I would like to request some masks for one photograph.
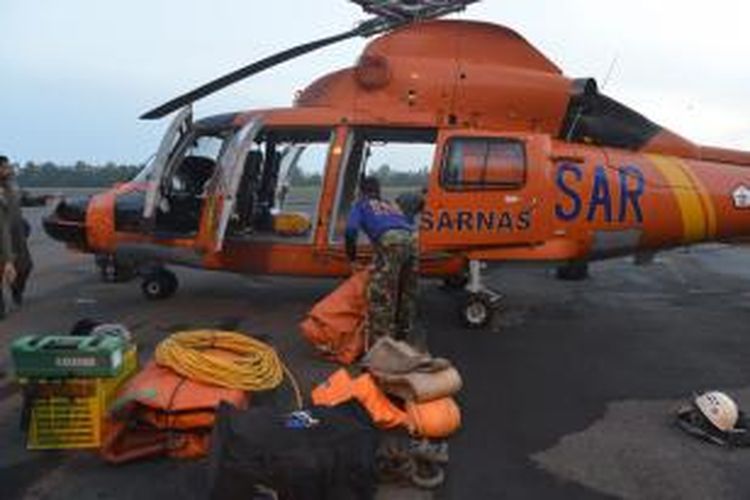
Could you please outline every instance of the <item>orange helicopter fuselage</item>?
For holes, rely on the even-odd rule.
[[[85,242],[77,246],[92,253],[115,254],[131,249],[159,261],[252,274],[335,276],[350,272],[341,242],[331,239],[337,200],[350,158],[354,134],[365,128],[431,131],[434,135],[435,152],[427,182],[424,209],[418,222],[422,269],[425,275],[452,275],[460,272],[467,260],[556,262],[585,261],[711,241],[730,241],[750,235],[750,153],[696,145],[598,93],[594,81],[570,79],[518,34],[502,26],[466,21],[436,21],[414,24],[376,39],[365,49],[356,66],[329,74],[313,83],[297,97],[294,108],[238,112],[230,122],[235,130],[258,118],[266,130],[325,128],[332,133],[313,226],[306,242],[240,240],[217,233],[217,214],[228,194],[217,181],[204,202],[196,235],[169,238],[143,230],[116,228],[115,213],[118,197],[147,190],[148,183],[129,183],[93,197],[85,212]]]

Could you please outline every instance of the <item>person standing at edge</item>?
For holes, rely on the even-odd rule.
[[[4,282],[9,283],[13,300],[19,307],[22,303],[25,286],[33,266],[27,243],[29,228],[28,224],[22,217],[20,205],[20,196],[14,180],[14,173],[7,157],[0,155],[0,260],[2,264]],[[4,299],[0,305],[0,318],[6,314]]]
[[[408,338],[413,327],[417,286],[418,260],[416,242],[411,225],[397,206],[381,199],[380,183],[376,177],[367,176],[360,182],[360,198],[350,212],[346,227],[345,238],[346,253],[352,265],[356,266],[357,237],[360,229],[367,235],[374,248],[374,265],[368,288],[368,304],[367,341],[370,346],[381,337],[390,336],[400,339]]]

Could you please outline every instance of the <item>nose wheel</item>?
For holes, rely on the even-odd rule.
[[[142,292],[147,299],[152,300],[162,300],[170,297],[176,293],[179,285],[178,279],[174,273],[164,268],[160,268],[144,275],[141,287]]]
[[[459,314],[462,321],[465,326],[472,329],[479,329],[488,325],[491,321],[499,306],[501,300],[501,296],[482,293],[472,294],[460,305]]]
[[[469,278],[466,287],[468,296],[464,302],[460,304],[459,311],[460,318],[465,326],[472,329],[479,329],[484,327],[490,323],[502,299],[502,295],[481,283],[481,274],[482,264],[478,261],[470,261],[469,266]]]

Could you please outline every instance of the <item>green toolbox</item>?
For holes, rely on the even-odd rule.
[[[26,335],[15,340],[11,347],[11,354],[15,368],[16,376],[20,378],[116,377],[122,370],[125,351],[130,347],[125,338],[107,335],[89,336]]]

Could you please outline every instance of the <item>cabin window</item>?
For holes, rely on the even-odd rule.
[[[373,175],[381,181],[382,197],[399,205],[409,219],[417,225],[416,220],[419,215],[415,209],[411,214],[399,202],[405,198],[420,198],[427,185],[429,171],[434,156],[437,133],[434,129],[410,129],[364,127],[351,130],[348,138],[347,149],[339,182],[329,238],[332,243],[342,241],[349,212],[359,196],[358,187],[360,179],[367,175]],[[365,236],[360,233],[361,243],[367,242]]]
[[[524,143],[512,139],[464,138],[451,139],[447,146],[445,158],[441,171],[441,183],[446,189],[467,190],[496,189],[515,189],[524,185],[526,177],[526,156]]]
[[[234,215],[230,225],[230,235],[234,238],[254,238],[252,239],[302,243],[312,241],[328,155],[334,136],[333,130],[327,129],[285,128],[269,129],[261,130],[246,158],[238,192]]]

